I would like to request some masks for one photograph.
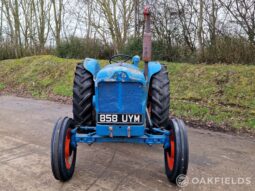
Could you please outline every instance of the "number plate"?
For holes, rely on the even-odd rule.
[[[142,116],[141,114],[98,114],[98,119],[97,123],[102,124],[141,124],[143,123]]]

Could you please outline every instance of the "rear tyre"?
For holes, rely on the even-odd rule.
[[[171,119],[169,123],[170,134],[169,139],[169,147],[164,149],[165,171],[169,181],[175,184],[182,184],[180,183],[184,180],[186,173],[187,175],[189,156],[189,149],[188,142],[187,133],[184,122],[182,120],[178,119]],[[176,177],[180,176],[180,178]]]
[[[51,165],[53,174],[55,178],[55,179],[59,180],[63,182],[70,180],[72,177],[74,172],[76,160],[76,155],[77,149],[71,146],[71,131],[74,127],[74,123],[72,119],[66,117],[58,120],[56,124],[52,135],[51,146]]]
[[[167,128],[168,127],[169,117],[170,97],[169,86],[169,80],[168,76],[167,67],[163,65],[161,67],[161,71],[152,76],[150,85],[148,101],[148,109],[150,114],[151,120],[153,127]]]
[[[93,103],[92,105],[93,100],[94,90],[94,85],[93,76],[84,68],[83,64],[78,64],[76,68],[74,79],[73,90],[73,115],[74,121],[76,125],[92,125],[95,121],[94,117],[95,119],[93,108]]]

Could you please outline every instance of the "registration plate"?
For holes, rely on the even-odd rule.
[[[97,123],[106,124],[141,124],[143,123],[142,116],[141,114],[98,114],[98,119]]]

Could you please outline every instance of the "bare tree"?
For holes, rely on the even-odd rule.
[[[180,38],[181,29],[179,28],[180,24],[178,13],[178,9],[174,6],[167,0],[163,0],[157,2],[153,4],[152,19],[153,28],[154,34],[154,38],[161,43],[163,47],[164,46],[167,48],[163,51],[157,52],[157,54],[161,54],[164,58],[165,59],[170,60],[174,53],[174,47],[177,47],[181,41]]]
[[[141,29],[143,25],[142,26],[143,22],[143,18],[142,11],[141,11],[143,8],[144,1],[140,0],[133,0],[134,2],[134,36],[136,37],[140,37],[141,35]],[[154,3],[157,4],[157,2]]]
[[[65,39],[69,44],[71,37],[85,38],[83,42],[87,45],[96,46],[100,48],[103,45],[108,51],[107,56],[113,48],[115,53],[125,50],[127,46],[137,46],[138,41],[126,41],[133,37],[142,38],[143,22],[142,12],[144,3],[150,2],[154,8],[152,19],[152,26],[154,33],[153,39],[160,59],[175,60],[177,56],[182,59],[187,57],[196,55],[198,60],[216,62],[219,56],[224,57],[222,51],[218,51],[218,47],[228,47],[231,54],[231,46],[226,43],[239,47],[237,43],[241,43],[240,56],[241,58],[243,53],[248,55],[248,51],[242,52],[248,45],[250,50],[253,50],[249,45],[255,45],[255,0],[249,0],[153,0],[77,0],[73,1],[69,0],[0,0],[0,34],[1,48],[12,52],[5,57],[17,57],[45,52],[48,50],[48,46],[55,48],[60,46],[61,40]],[[252,60],[253,56],[247,56],[247,59]]]
[[[11,39],[14,44],[14,48],[16,57],[18,57],[22,55],[21,42],[20,22],[19,5],[18,0],[12,0],[8,1],[6,0],[2,0],[2,1],[4,8],[3,12],[4,12],[7,19],[8,24],[10,29],[10,35]]]
[[[0,20],[0,43],[3,39],[3,2],[1,2],[0,12],[1,10],[0,17],[1,17]]]
[[[224,8],[228,10],[228,11],[232,16],[234,18],[236,23],[244,30],[251,44],[255,45],[255,1],[253,0],[219,0],[219,1]]]
[[[33,0],[33,6],[36,18],[38,18],[37,22],[36,23],[36,27],[38,35],[39,45],[39,50],[42,51],[44,50],[44,47],[48,37],[49,31],[49,25],[51,4],[46,2],[45,0]],[[62,26],[57,26],[60,27]]]
[[[109,31],[114,47],[115,52],[119,52],[123,47],[125,45],[130,27],[130,23],[134,22],[133,21],[134,4],[133,0],[97,0],[96,2],[98,3],[99,7],[98,12],[101,12],[104,17],[102,22],[106,24],[107,25],[103,27],[106,27]],[[93,24],[98,28],[96,29],[102,29],[102,26],[97,25]]]
[[[199,9],[198,26],[198,30],[197,34],[198,38],[198,50],[199,60],[203,60],[204,56],[204,52],[203,35],[203,28],[204,12],[204,0],[199,0]]]
[[[196,38],[195,38],[197,27],[195,23],[196,21],[195,19],[196,15],[195,15],[197,11],[195,7],[195,4],[193,0],[190,1],[174,0],[175,3],[177,8],[178,8],[178,14],[180,22],[182,29],[182,33],[184,40],[185,43],[192,53],[193,52],[196,50],[195,41]]]
[[[53,8],[54,22],[55,27],[53,31],[52,29],[53,35],[54,35],[57,47],[60,46],[61,40],[61,34],[62,24],[62,20],[63,14],[62,16],[63,10],[63,0],[51,0]]]

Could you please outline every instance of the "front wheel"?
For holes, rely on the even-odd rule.
[[[74,172],[76,159],[76,147],[72,146],[71,143],[72,129],[74,129],[74,122],[72,119],[65,117],[66,118],[59,119],[56,124],[52,135],[51,146],[51,165],[53,174],[56,179],[61,181],[64,182],[70,180],[72,177]]]
[[[178,180],[177,176],[182,175],[187,175],[189,156],[189,149],[187,133],[184,122],[182,120],[178,119],[170,119],[169,122],[169,129],[170,133],[168,141],[165,146],[164,152],[165,168],[166,174],[170,182],[175,183],[183,181],[185,179],[182,179]]]

